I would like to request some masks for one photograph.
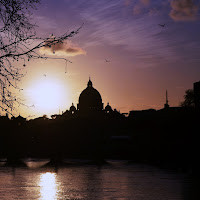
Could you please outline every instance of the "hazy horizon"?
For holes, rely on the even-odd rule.
[[[59,58],[62,57],[72,61],[67,63],[62,60],[43,59],[33,60],[29,62],[24,70],[27,74],[21,81],[18,86],[24,89],[17,92],[17,96],[24,100],[23,103],[35,107],[30,107],[20,106],[15,112],[16,117],[19,114],[24,117],[34,114],[34,118],[46,114],[49,116],[64,111],[70,107],[73,102],[76,107],[81,92],[86,88],[89,77],[90,76],[94,86],[100,93],[105,107],[109,103],[114,108],[123,113],[131,110],[156,109],[162,109],[165,103],[165,93],[168,89],[168,98],[170,106],[178,106],[183,99],[185,91],[193,88],[193,83],[200,80],[200,59],[199,55],[200,45],[200,38],[199,3],[196,1],[189,1],[177,0],[165,1],[139,0],[135,1],[127,0],[112,1],[72,0],[62,0],[58,1],[48,0],[42,0],[41,4],[37,5],[38,9],[34,11],[32,19],[38,26],[36,29],[38,36],[47,37],[52,34],[58,36],[66,32],[75,30],[84,24],[79,33],[62,45],[55,47],[55,54],[52,53],[52,49],[39,49],[39,53]],[[23,63],[19,62],[15,65],[23,65]]]

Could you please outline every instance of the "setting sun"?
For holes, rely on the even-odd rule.
[[[29,94],[32,101],[34,105],[34,107],[42,113],[44,114],[48,114],[57,113],[61,106],[64,105],[68,104],[68,99],[69,92],[67,88],[63,83],[58,81],[59,80],[52,80],[46,79],[44,80],[38,81],[37,83],[30,88],[29,89]]]

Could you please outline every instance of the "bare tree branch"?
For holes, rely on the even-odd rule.
[[[66,63],[71,61],[67,60],[66,58],[48,57],[44,55],[40,55],[37,50],[43,47],[50,47],[57,44],[62,43],[69,38],[74,37],[79,31],[83,25],[80,26],[77,30],[69,32],[69,31],[58,37],[52,36],[44,38],[37,37],[35,30],[36,25],[31,23],[32,16],[31,9],[37,9],[36,5],[41,2],[38,0],[0,0],[0,108],[4,111],[12,115],[13,115],[13,111],[17,105],[24,105],[20,99],[13,93],[11,89],[15,89],[22,90],[18,87],[18,83],[25,74],[21,72],[22,68],[26,67],[26,63],[32,59],[60,59],[65,60]],[[23,67],[16,67],[16,61],[23,61]]]

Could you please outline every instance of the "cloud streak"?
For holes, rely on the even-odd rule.
[[[176,62],[182,62],[184,58],[188,57],[188,61],[198,59],[197,54],[197,48],[199,49],[198,35],[199,29],[196,23],[182,23],[174,24],[169,17],[169,13],[171,9],[171,0],[163,2],[163,0],[153,1],[144,1],[140,0],[136,1],[127,0],[125,5],[125,0],[118,1],[114,0],[107,1],[105,0],[99,1],[95,4],[92,0],[82,1],[71,1],[71,6],[67,9],[72,9],[79,12],[80,18],[84,21],[85,25],[80,34],[82,39],[84,40],[79,40],[79,44],[82,41],[82,45],[93,52],[95,49],[104,47],[113,47],[113,52],[118,50],[126,52],[127,57],[134,57],[134,63],[140,63],[137,65],[143,67],[161,66],[165,63],[170,64]],[[140,4],[142,13],[138,15],[133,15],[133,7]],[[166,23],[167,25],[166,29],[162,29],[157,25],[160,23]],[[146,7],[143,2],[149,2]],[[150,13],[148,11],[153,9],[149,18]],[[190,31],[194,28],[198,31]]]
[[[175,21],[193,21],[197,19],[197,17],[198,9],[199,9],[197,5],[195,5],[193,0],[173,0],[170,2],[171,8],[171,12],[170,10],[169,16]]]
[[[82,55],[86,55],[86,51],[81,48],[78,46],[72,43],[72,42],[68,40],[66,41],[65,42],[53,45],[40,48],[40,50],[39,50],[41,54],[49,55],[66,56],[73,56]],[[48,41],[45,43],[48,44]]]
[[[150,0],[140,0],[138,3],[137,2],[133,8],[133,13],[134,15],[138,15],[142,13],[144,7],[146,7],[150,5]]]

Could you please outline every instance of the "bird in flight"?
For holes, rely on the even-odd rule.
[[[44,74],[42,75],[46,77],[46,74]]]
[[[111,62],[109,60],[105,59],[105,62]]]
[[[159,26],[164,27],[165,27],[165,24],[158,24]]]

